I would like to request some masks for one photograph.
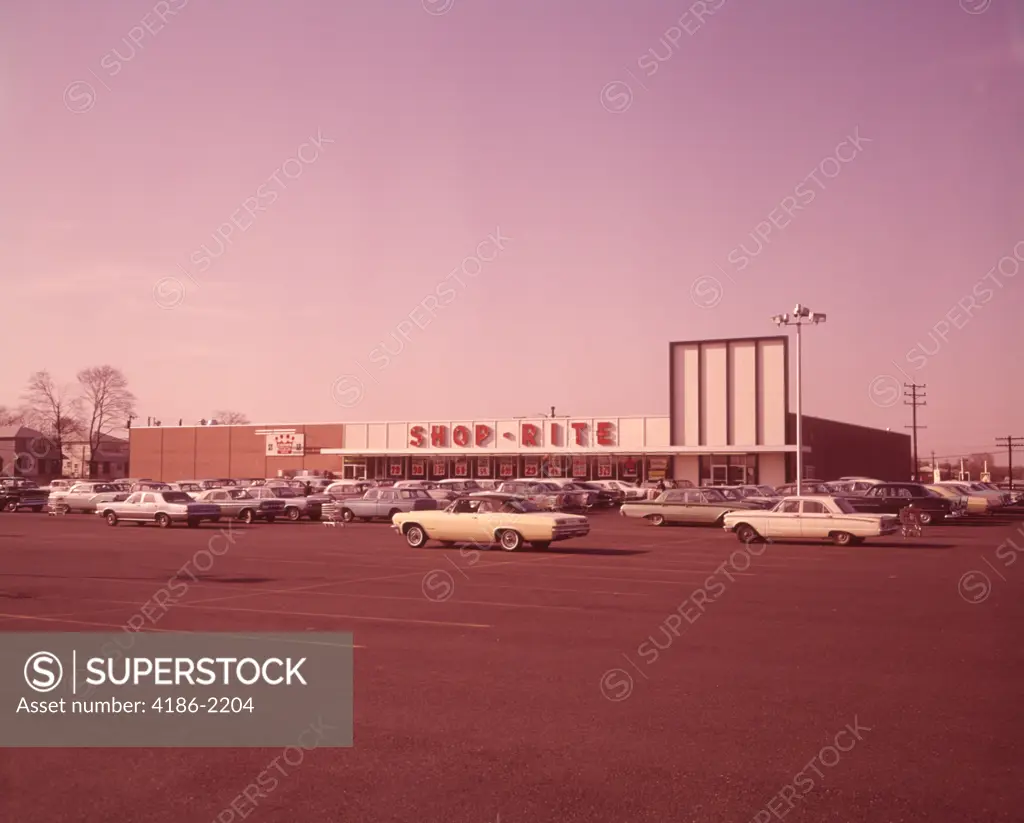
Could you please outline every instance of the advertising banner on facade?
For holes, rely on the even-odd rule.
[[[653,480],[660,480],[665,478],[668,465],[668,457],[652,457],[650,459],[648,479]]]
[[[305,452],[304,434],[288,433],[266,434],[266,456],[303,456]]]

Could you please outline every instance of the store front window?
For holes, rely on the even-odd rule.
[[[756,484],[758,475],[757,468],[757,455],[734,454],[724,455],[712,455],[700,455],[699,460],[700,469],[699,473],[701,486]]]

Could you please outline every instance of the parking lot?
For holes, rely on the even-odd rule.
[[[710,821],[714,820],[1005,821],[1020,820],[1019,756],[1024,608],[1024,520],[1017,516],[926,529],[921,539],[885,538],[855,548],[775,543],[746,547],[718,529],[655,528],[611,514],[594,515],[591,535],[541,552],[511,553],[440,547],[413,550],[386,525],[364,523],[336,529],[309,523],[179,529],[109,528],[97,517],[0,514],[0,631],[115,631],[127,625],[155,631],[353,631],[356,650],[355,748],[313,751],[283,770],[273,791],[244,795],[280,750],[5,750],[0,753],[0,810],[16,823],[90,821],[411,821]]]

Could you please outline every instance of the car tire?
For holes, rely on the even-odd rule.
[[[542,541],[536,542],[536,541],[531,543],[531,547],[538,550],[546,550],[550,548],[551,542],[547,541]]]
[[[187,528],[198,528],[200,525],[200,520],[195,518],[189,518],[186,522]]]
[[[167,514],[161,512],[156,515],[155,522],[158,527],[166,529],[172,527],[172,522],[170,518]]]
[[[735,533],[739,541],[745,544],[756,542],[760,539],[760,536],[754,528],[748,524],[741,524],[735,528]]]
[[[930,512],[926,511],[922,511],[919,515],[921,525],[927,525],[932,524],[933,516]]]
[[[16,512],[18,508],[18,504],[16,500],[9,500],[4,506],[4,511],[11,512]]]
[[[293,522],[298,521],[301,517],[301,513],[299,509],[295,507],[289,507],[285,510],[286,518]]]
[[[664,526],[666,522],[664,516],[660,514],[655,514],[653,515],[649,515],[644,518],[654,526]]]
[[[341,510],[341,517],[342,521],[348,523],[352,522],[355,518],[353,512],[349,509],[345,508]]]
[[[425,530],[417,524],[412,524],[406,527],[405,532],[406,540],[410,547],[415,548],[421,548],[426,545],[429,539]]]
[[[255,518],[255,514],[253,510],[249,509],[243,509],[239,514],[238,519],[242,522],[246,524],[252,524]]]
[[[114,512],[107,512],[105,515],[105,519],[108,525],[113,527],[118,525],[118,518]]]
[[[853,535],[847,532],[835,532],[832,536],[833,543],[838,546],[846,546],[853,545],[855,538]]]
[[[523,539],[521,534],[514,530],[508,529],[500,532],[497,536],[499,544],[502,550],[510,552],[519,550],[523,545]]]

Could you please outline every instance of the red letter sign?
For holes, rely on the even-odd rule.
[[[431,433],[431,446],[445,447],[446,443],[446,431],[447,427],[442,425],[443,426],[433,426]]]
[[[559,424],[552,422],[550,425],[550,446],[559,446],[561,437]]]
[[[522,446],[537,446],[536,439],[538,431],[537,425],[532,424],[523,424],[522,429]]]
[[[597,425],[597,444],[603,446],[615,446],[614,437],[613,424],[609,422],[599,422]]]
[[[584,440],[584,433],[587,427],[587,423],[575,422],[571,424],[576,434],[576,444],[581,446],[585,445]]]
[[[466,446],[469,444],[470,434],[470,430],[465,426],[459,425],[454,428],[453,433],[453,442],[459,446]]]
[[[423,426],[418,425],[411,428],[412,439],[410,441],[410,445],[417,447],[423,447],[425,440],[425,430]]]
[[[477,446],[482,446],[491,435],[491,429],[489,426],[482,424],[477,424],[475,428],[475,442]]]

